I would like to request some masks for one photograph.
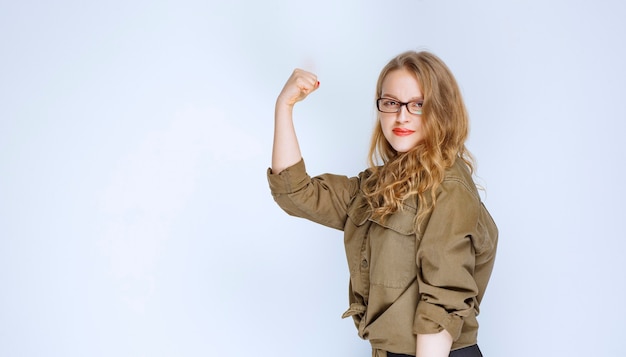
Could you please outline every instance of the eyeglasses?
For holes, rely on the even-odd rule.
[[[377,108],[379,112],[386,113],[396,113],[400,112],[402,106],[406,106],[408,112],[412,114],[421,115],[422,111],[423,101],[401,102],[397,100],[388,98],[379,98],[376,102]]]

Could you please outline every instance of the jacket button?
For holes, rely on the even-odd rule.
[[[361,268],[365,269],[368,268],[369,264],[368,266],[368,261],[364,259],[363,259],[361,263]]]

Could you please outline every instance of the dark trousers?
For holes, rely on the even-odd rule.
[[[450,352],[449,357],[481,357],[483,356],[477,344],[472,346],[470,346],[452,351]],[[412,357],[414,356],[403,354],[398,354],[390,352],[386,352],[388,357]]]

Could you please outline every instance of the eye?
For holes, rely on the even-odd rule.
[[[383,106],[388,107],[395,107],[399,106],[399,102],[395,100],[391,99],[383,99],[382,102]]]
[[[419,110],[422,108],[423,104],[423,102],[412,102],[408,105],[410,105],[412,109]]]

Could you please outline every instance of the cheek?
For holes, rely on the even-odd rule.
[[[385,121],[380,117],[378,117],[378,126],[380,130],[384,133],[385,131],[386,126],[385,125]]]
[[[379,124],[381,131],[385,138],[389,140],[390,138],[392,127],[389,122],[383,119],[381,119],[380,121],[379,119]]]
[[[419,118],[416,123],[415,125],[417,130],[420,132],[420,136],[423,136],[424,134],[425,127],[424,126],[423,118]]]
[[[389,118],[379,117],[378,121],[379,123],[379,124],[383,130],[389,129],[393,126],[394,120]]]

